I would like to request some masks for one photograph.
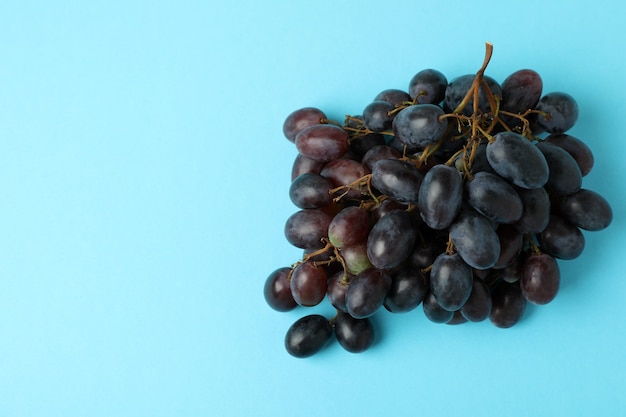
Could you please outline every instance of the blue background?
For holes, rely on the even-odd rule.
[[[0,20],[0,416],[303,416],[612,415],[625,408],[626,284],[624,277],[624,119],[626,99],[623,19],[626,9],[624,2],[512,2],[324,1],[312,2],[111,1],[1,2]],[[549,306],[529,307],[521,324],[509,330],[497,329],[488,322],[454,327],[429,323],[420,310],[401,315],[377,314],[382,340],[365,354],[346,353],[335,343],[317,356],[302,361],[286,355],[282,340],[289,325],[308,311],[332,315],[330,304],[281,314],[267,308],[261,292],[266,276],[275,269],[295,262],[302,254],[283,239],[283,223],[295,209],[287,196],[295,147],[281,135],[285,116],[299,107],[316,106],[335,119],[360,112],[378,92],[388,88],[407,89],[410,78],[422,68],[438,68],[450,78],[476,71],[482,62],[485,41],[494,42],[494,56],[486,73],[501,81],[516,69],[533,68],[542,75],[545,91],[565,91],[577,98],[581,117],[570,133],[586,141],[596,156],[596,166],[583,185],[604,195],[614,208],[614,223],[605,231],[585,234],[588,246],[578,259],[561,263],[562,291]]]

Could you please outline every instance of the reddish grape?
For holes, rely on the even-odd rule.
[[[348,151],[348,135],[344,130],[337,126],[325,124],[318,124],[306,128],[298,133],[295,139],[296,147],[300,154],[317,161],[328,162],[341,157]]]
[[[366,210],[355,206],[351,206],[345,208],[336,215],[330,222],[328,230],[328,238],[333,245],[339,248],[352,245],[363,241],[367,238],[369,231],[369,216]]]
[[[264,289],[264,296],[267,303],[270,307],[277,311],[283,312],[293,310],[297,305],[297,304],[293,297],[288,279],[291,268],[284,267],[276,270],[269,275],[265,282]]]
[[[312,262],[303,262],[294,269],[291,277],[290,286],[294,300],[300,305],[307,307],[315,306],[323,300],[327,291],[327,275],[324,268],[314,266]]]
[[[521,291],[525,299],[532,303],[541,305],[546,304],[553,300],[556,296],[560,285],[560,271],[556,260],[551,256],[547,254],[532,254],[525,262],[523,268],[523,275],[520,281],[521,287]]]
[[[283,127],[283,132],[285,136],[289,141],[294,142],[297,134],[301,131],[310,126],[320,124],[326,119],[326,115],[319,109],[311,107],[305,107],[307,108],[302,108],[291,113],[284,122]]]

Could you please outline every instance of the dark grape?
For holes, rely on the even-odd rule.
[[[396,210],[382,217],[373,227],[370,232],[367,242],[367,254],[370,261],[375,267],[382,269],[387,269],[395,267],[401,264],[411,254],[416,237],[416,231],[412,217],[408,212],[401,210]]]
[[[408,261],[411,266],[421,269],[430,266],[445,247],[445,242],[443,245],[439,245],[438,242],[429,240],[418,244],[416,244],[412,252],[409,256]]]
[[[510,265],[518,258],[523,246],[523,236],[514,226],[506,224],[501,224],[496,231],[500,242],[500,255],[497,261],[493,267],[495,269],[501,269]]]
[[[343,209],[331,220],[328,230],[328,238],[333,245],[339,248],[352,245],[365,240],[369,232],[369,216],[366,210],[355,206],[351,206]]]
[[[314,266],[312,262],[303,262],[294,269],[291,277],[290,286],[294,300],[300,305],[307,307],[315,306],[323,300],[327,291],[327,275],[324,268]]]
[[[527,139],[521,135],[513,132],[502,132],[497,134],[493,137],[493,141],[487,144],[486,153],[489,163],[494,170],[501,176],[519,187],[531,189],[544,186],[548,180],[549,173],[547,161],[540,150]]]
[[[371,149],[376,146],[382,146],[387,145],[383,134],[377,133],[370,133],[360,136],[356,136],[351,139],[350,145],[350,151],[354,152],[357,155],[361,156],[361,158]]]
[[[544,230],[548,223],[550,214],[551,204],[548,194],[542,186],[541,188],[531,189],[518,188],[517,192],[522,201],[524,209],[521,218],[515,224],[516,228],[523,233],[539,233]]]
[[[351,282],[346,293],[346,307],[348,312],[352,317],[359,318],[364,318],[373,315],[383,304],[384,300],[391,285],[391,277],[385,270],[372,268],[359,273]]]
[[[363,177],[365,175],[370,173],[370,170],[360,163],[354,160],[341,158],[336,160],[330,161],[321,171],[320,175],[329,179],[335,187],[338,187],[351,184]],[[356,187],[349,190],[345,197],[357,199],[361,196],[360,188]]]
[[[396,159],[387,159],[376,162],[373,167],[371,180],[372,186],[384,194],[389,196],[397,201],[407,203],[417,203],[419,190],[424,177],[412,163]]]
[[[460,310],[456,310],[458,311],[453,312],[453,317],[445,324],[452,325],[458,325],[469,322],[468,321],[461,313]]]
[[[399,159],[403,156],[399,151],[389,146],[385,145],[380,145],[372,148],[363,156],[362,160],[362,164],[367,167],[371,172],[375,163],[381,160],[395,159]]]
[[[289,141],[294,142],[297,134],[301,131],[310,126],[320,124],[326,119],[326,115],[319,109],[311,107],[305,107],[307,108],[302,108],[291,113],[284,122],[283,127],[283,132],[285,136]]]
[[[467,300],[471,292],[472,286],[472,270],[463,260],[458,253],[452,254],[443,253],[438,256],[433,264],[430,274],[430,279],[431,291],[435,296],[440,306],[446,310],[453,311],[459,310]]]
[[[295,213],[289,217],[285,225],[285,235],[289,243],[297,247],[305,249],[315,248],[319,248],[323,247],[322,238],[326,237],[331,218],[330,216],[320,209],[304,209]]]
[[[560,215],[576,226],[582,229],[592,231],[598,231],[607,227],[612,222],[613,214],[610,206],[606,199],[596,192],[586,189],[579,189],[581,190],[567,196],[563,197],[558,206]]]
[[[354,275],[340,271],[331,276],[331,277],[328,281],[327,296],[331,304],[337,309],[344,312],[347,312],[346,301],[346,294],[349,284],[354,277]]]
[[[389,113],[395,108],[392,104],[386,101],[374,101],[366,106],[363,112],[363,120],[365,127],[374,132],[382,132],[390,129],[393,118]]]
[[[429,290],[430,285],[428,276],[419,269],[411,268],[405,268],[392,276],[392,280],[390,288],[384,301],[384,306],[388,311],[396,313],[408,312],[416,308],[422,301]]]
[[[524,314],[526,307],[526,300],[523,295],[519,283],[500,282],[492,292],[492,308],[489,317],[491,322],[496,326],[500,328],[509,328],[517,324]]]
[[[346,313],[340,312],[335,319],[334,328],[337,340],[342,347],[349,352],[354,353],[360,353],[371,347],[375,340],[375,334],[374,327],[369,318],[357,319]]]
[[[419,104],[438,104],[443,101],[448,82],[445,76],[439,71],[432,69],[426,69],[417,73],[411,80],[409,84],[409,98]]]
[[[594,164],[594,157],[589,147],[582,141],[570,135],[564,134],[550,134],[545,140],[544,142],[561,147],[571,155],[578,165],[582,176],[586,176],[592,169]]]
[[[552,215],[546,228],[541,233],[537,235],[538,240],[541,250],[557,258],[568,260],[576,258],[581,254],[585,246],[585,240],[583,234],[577,227],[566,220],[556,215]]]
[[[331,338],[333,333],[332,327],[327,319],[320,315],[309,315],[301,318],[291,325],[286,334],[285,339],[285,347],[288,353],[293,356],[299,358],[310,357],[324,348]]]
[[[306,128],[298,133],[295,139],[295,143],[299,153],[317,161],[328,162],[341,157],[348,151],[348,135],[344,130],[334,125],[322,124],[318,124]]]
[[[525,299],[532,303],[541,305],[546,304],[553,300],[556,296],[560,285],[560,271],[556,260],[548,254],[532,254],[526,261],[523,267],[523,275],[520,281],[521,291]]]
[[[428,292],[424,299],[422,303],[424,313],[427,318],[431,321],[435,323],[446,323],[450,321],[454,316],[454,312],[445,309],[440,306],[435,296],[432,292]]]
[[[547,182],[544,187],[548,192],[562,195],[570,194],[579,190],[582,184],[582,175],[579,167],[574,158],[566,151],[562,148],[548,143],[543,142],[536,145],[543,154],[549,167],[549,177]]]
[[[461,314],[468,320],[472,322],[479,322],[488,318],[491,312],[492,304],[491,294],[487,285],[482,279],[474,277],[472,283],[470,296],[460,310]]]
[[[299,176],[306,173],[319,174],[323,168],[326,162],[317,161],[299,154],[298,154],[295,159],[293,164],[291,178],[292,181],[296,179]]]
[[[373,210],[371,212],[371,216],[374,223],[384,216],[392,211],[397,210],[405,210],[408,208],[408,204],[398,202],[398,201],[391,199],[385,199]]]
[[[373,101],[384,101],[389,103],[395,106],[404,102],[412,101],[408,93],[402,90],[396,89],[387,89],[377,94]]]
[[[299,208],[319,208],[324,207],[332,203],[332,198],[329,192],[333,185],[330,180],[317,174],[305,173],[293,180],[289,190],[289,195],[292,202]]]
[[[517,221],[521,217],[523,210],[523,205],[521,199],[513,187],[500,177],[494,174],[487,172],[477,172],[472,180],[466,182],[465,187],[467,194],[467,201],[474,209],[486,217],[499,223],[512,223]]]
[[[477,269],[487,269],[493,267],[497,261],[500,255],[500,245],[498,236],[487,219],[472,209],[467,208],[461,212],[459,216],[450,227],[450,237],[457,251],[462,259],[470,266]]]
[[[446,131],[448,123],[446,119],[440,120],[440,116],[444,114],[443,110],[438,106],[431,104],[417,104],[406,108],[397,113],[393,121],[392,125],[396,140],[405,145],[409,146],[413,146],[421,150],[427,146],[436,142],[443,136]]]
[[[276,270],[269,275],[265,282],[264,289],[264,296],[267,303],[270,307],[277,311],[283,312],[293,310],[297,305],[297,304],[292,295],[288,278],[291,268],[284,267]]]
[[[421,217],[426,224],[431,228],[439,230],[447,228],[458,214],[461,208],[463,193],[463,188],[461,175],[455,168],[445,165],[440,164],[433,167],[426,174],[419,190],[418,197],[418,206]]]
[[[451,81],[447,87],[445,93],[445,108],[450,111],[454,111],[459,106],[474,82],[475,74],[468,74],[456,78]],[[481,85],[480,90],[478,108],[480,112],[486,112],[490,111],[490,106],[485,88]],[[502,93],[500,85],[492,78],[488,76],[484,76],[484,80],[490,89],[492,95],[502,97]],[[472,115],[474,111],[474,100],[472,97],[466,106],[461,110],[461,114],[468,116]]]
[[[502,84],[502,100],[500,106],[501,109],[512,113],[522,113],[535,107],[540,100],[543,87],[542,79],[537,72],[529,69],[523,69],[515,72],[508,76]]]
[[[543,115],[539,115],[537,120],[540,126],[546,131],[550,133],[561,133],[565,132],[574,126],[578,118],[578,106],[573,97],[566,93],[558,92],[553,92],[547,94],[542,97],[536,107],[537,110],[549,113],[549,117],[544,117]]]
[[[498,271],[501,279],[506,282],[511,283],[516,282],[520,280],[523,274],[523,265],[526,258],[524,254],[520,254],[512,263],[512,264]]]

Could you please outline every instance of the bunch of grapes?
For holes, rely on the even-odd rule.
[[[429,321],[454,324],[487,320],[501,328],[511,327],[521,319],[528,302],[542,306],[555,298],[559,289],[560,273],[557,261],[578,258],[586,244],[582,230],[597,231],[606,228],[612,220],[611,206],[601,195],[582,187],[582,178],[590,172],[595,161],[588,145],[566,133],[578,119],[578,105],[570,95],[560,92],[543,93],[541,76],[529,68],[514,72],[500,84],[484,73],[492,54],[492,45],[488,43],[484,62],[476,74],[464,75],[449,82],[441,72],[429,68],[419,72],[410,81],[408,91],[389,89],[378,94],[359,116],[347,116],[343,124],[328,119],[320,109],[309,107],[294,111],[284,122],[284,134],[297,148],[289,196],[299,210],[287,219],[284,232],[288,242],[303,250],[303,258],[290,267],[279,268],[267,277],[263,291],[266,301],[276,311],[290,311],[298,306],[311,307],[327,298],[338,312],[332,319],[312,313],[296,321],[286,332],[285,347],[292,356],[306,357],[320,351],[334,335],[341,346],[352,353],[367,350],[376,338],[370,317],[382,308],[394,313],[404,313],[420,307]]]

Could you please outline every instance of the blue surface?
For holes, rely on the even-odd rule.
[[[568,416],[613,415],[624,408],[626,328],[624,254],[623,116],[626,112],[623,15],[626,3],[550,2],[532,0],[523,3],[411,2],[201,2],[2,2],[0,13],[0,416],[318,416],[501,415]],[[519,68],[533,68],[543,76],[545,91],[565,91],[577,98],[581,117],[571,133],[589,143],[597,162],[583,185],[604,195],[613,206],[615,218],[609,230],[585,234],[588,244],[580,259],[561,263],[563,283],[559,297],[547,306],[529,308],[523,322],[509,330],[496,329],[489,322],[454,327],[429,323],[419,309],[400,316],[382,312],[375,318],[383,339],[361,356],[346,353],[336,344],[306,361],[289,357],[283,349],[284,332],[304,310],[281,314],[264,305],[262,285],[270,271],[297,261],[301,253],[283,239],[283,222],[294,210],[287,193],[295,148],[281,135],[284,117],[299,107],[316,106],[336,118],[359,113],[381,89],[407,88],[409,79],[422,68],[438,68],[450,78],[478,70],[487,40],[496,48],[487,74],[500,80]],[[327,302],[309,311],[332,314]]]

